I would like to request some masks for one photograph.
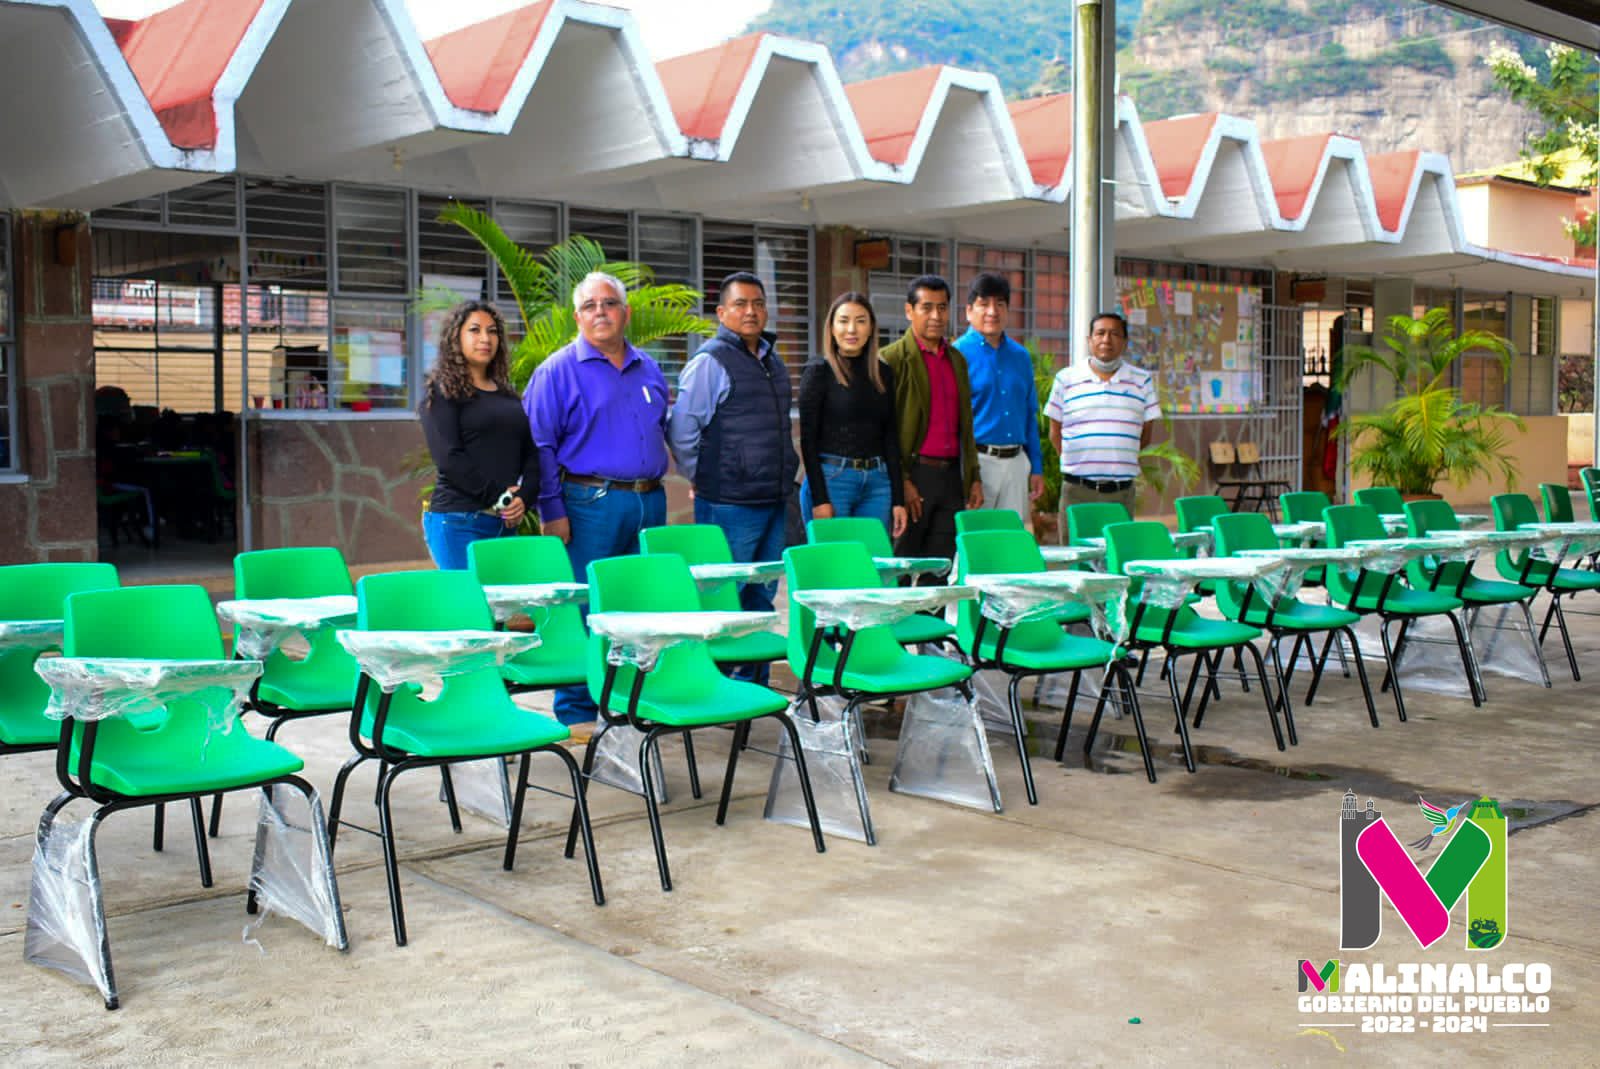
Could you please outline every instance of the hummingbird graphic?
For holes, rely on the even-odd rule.
[[[1445,809],[1428,802],[1418,794],[1418,806],[1423,815],[1433,826],[1428,835],[1408,845],[1412,849],[1419,849],[1425,851],[1430,848],[1435,838],[1448,830],[1460,812],[1468,803],[1464,802]]]

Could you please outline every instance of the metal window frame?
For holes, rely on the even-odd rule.
[[[244,190],[247,176],[237,173],[220,177],[232,183],[235,202],[235,226],[229,227],[170,223],[170,191],[157,194],[160,204],[160,221],[155,223],[99,217],[91,211],[89,218],[91,229],[98,229],[218,236],[238,236],[243,238],[245,234],[245,201]],[[216,182],[215,177],[207,182]]]

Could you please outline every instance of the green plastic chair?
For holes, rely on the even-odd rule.
[[[1545,522],[1556,523],[1572,523],[1575,519],[1569,487],[1562,484],[1542,483],[1539,487],[1545,513]]]
[[[120,579],[112,564],[66,562],[0,566],[0,621],[63,620],[65,598],[80,591],[118,588]],[[61,723],[43,715],[51,691],[33,670],[42,649],[12,648],[0,650],[0,755],[54,750],[61,735]]]
[[[732,563],[733,559],[724,529],[714,524],[682,524],[642,529],[640,533],[641,552],[677,554],[689,565]],[[767,664],[784,659],[786,650],[783,637],[770,631],[710,642],[710,656],[721,668]],[[738,584],[727,583],[700,593],[700,609],[719,611],[742,611]],[[868,518],[881,532],[882,524]]]
[[[100,932],[104,932],[103,902],[94,850],[95,835],[105,817],[120,810],[186,800],[191,804],[203,886],[212,884],[199,799],[208,794],[285,785],[301,793],[315,812],[321,809],[312,786],[299,776],[304,761],[277,743],[256,737],[236,726],[232,731],[213,730],[204,704],[182,698],[151,712],[86,721],[69,718],[63,731],[56,772],[64,791],[47,805],[40,822],[39,840],[42,844],[58,812],[75,798],[86,798],[99,804],[91,817],[87,845],[91,900]],[[76,592],[65,600],[63,655],[72,657],[174,660],[222,660],[223,646],[210,596],[201,586],[146,586]],[[327,841],[316,842],[328,867],[334,914],[340,913]],[[100,940],[101,964],[108,981],[112,974],[108,939]],[[247,895],[247,912],[256,911],[254,890]],[[116,1008],[115,982],[106,1007]],[[342,915],[339,921],[340,950],[344,944]]]
[[[1105,528],[1112,523],[1129,522],[1132,518],[1126,508],[1118,502],[1092,502],[1068,505],[1065,510],[1069,545],[1085,545],[1087,539],[1104,537]]]
[[[812,520],[807,524],[808,544],[854,542],[866,546],[869,557],[884,557],[894,555],[883,523],[868,517],[836,517]],[[904,646],[915,646],[927,643],[954,642],[954,628],[946,621],[934,616],[919,614],[897,621],[892,627],[894,638]],[[888,585],[879,577],[879,585]]]
[[[330,806],[330,842],[334,841],[349,775],[368,759],[381,762],[376,799],[396,945],[407,943],[390,796],[395,780],[406,771],[472,760],[520,757],[502,868],[512,871],[533,753],[552,753],[567,767],[571,782],[574,827],[582,832],[593,900],[597,906],[605,904],[581,774],[575,761],[562,744],[571,737],[568,728],[553,718],[514,705],[495,667],[445,677],[439,694],[425,701],[415,686],[402,686],[391,692],[383,691],[362,671],[348,733],[355,753],[338,772]],[[364,630],[441,631],[492,630],[492,616],[479,584],[470,572],[429,570],[368,575],[357,583],[358,627]],[[574,845],[570,837],[564,855],[571,858]]]
[[[1320,655],[1313,658],[1312,679],[1304,702],[1312,705],[1333,643],[1344,637],[1351,645],[1371,726],[1380,726],[1362,659],[1359,643],[1353,629],[1360,616],[1336,607],[1304,602],[1292,596],[1281,597],[1273,604],[1261,597],[1252,583],[1219,582],[1216,598],[1219,609],[1229,619],[1268,631],[1275,670],[1283,681],[1285,697],[1302,645],[1312,648],[1311,635],[1326,635]],[[1227,514],[1214,519],[1214,555],[1228,558],[1246,550],[1271,550],[1279,547],[1269,517],[1261,512]],[[1286,671],[1278,647],[1285,635],[1294,637]]]
[[[1355,504],[1370,507],[1380,515],[1403,515],[1405,502],[1399,490],[1393,487],[1375,486],[1356,490],[1353,496]]]
[[[1117,646],[1096,637],[1066,634],[1052,619],[1028,620],[1007,629],[984,617],[977,602],[964,602],[959,606],[957,631],[960,647],[977,669],[995,668],[1009,675],[1008,704],[1030,804],[1038,803],[1026,745],[1026,724],[1021,710],[1020,687],[1023,678],[1059,672],[1073,673],[1055,752],[1055,760],[1062,760],[1082,671],[1086,669],[1108,669],[1121,699],[1132,713],[1149,781],[1157,782],[1150,746],[1133,683]],[[960,533],[957,537],[957,565],[961,578],[976,574],[1045,573],[1046,566],[1036,542],[1026,531],[989,530]],[[1085,743],[1085,753],[1091,748],[1111,691],[1102,687]]]
[[[1331,601],[1361,615],[1376,614],[1380,617],[1380,632],[1387,668],[1383,689],[1393,686],[1400,721],[1407,720],[1403,696],[1395,666],[1409,621],[1438,614],[1446,617],[1455,633],[1475,705],[1482,703],[1476,681],[1475,660],[1456,612],[1464,606],[1462,600],[1445,592],[1410,588],[1399,574],[1383,575],[1360,568],[1353,575],[1338,568],[1326,568],[1327,587]],[[1330,506],[1325,512],[1328,546],[1337,548],[1354,541],[1387,539],[1388,535],[1376,509],[1365,504]],[[1390,642],[1388,628],[1396,620],[1402,627],[1394,645]]]
[[[1129,590],[1133,610],[1130,645],[1136,648],[1163,650],[1167,663],[1165,672],[1181,736],[1187,768],[1195,771],[1186,721],[1195,686],[1204,673],[1213,676],[1224,651],[1250,652],[1278,750],[1285,750],[1284,732],[1277,715],[1280,704],[1284,709],[1289,743],[1298,744],[1293,714],[1287,701],[1275,701],[1266,680],[1265,663],[1253,642],[1263,634],[1259,628],[1233,621],[1200,618],[1188,604],[1172,609],[1146,602],[1143,582],[1135,577]],[[1106,571],[1126,575],[1126,564],[1136,560],[1181,560],[1170,533],[1162,524],[1149,521],[1110,524],[1105,530],[1107,542]],[[1186,695],[1179,697],[1176,668],[1179,657],[1186,655],[1195,657]],[[1211,690],[1210,682],[1203,692],[1193,722],[1200,727]]]
[[[582,685],[587,681],[583,665],[588,637],[578,604],[550,606],[536,613],[536,630],[542,641],[538,647],[506,662],[499,671],[512,693]],[[468,545],[468,569],[481,586],[575,581],[567,547],[554,536],[527,536],[479,540]]]
[[[1228,503],[1220,495],[1192,495],[1177,498],[1174,504],[1180,532],[1191,532],[1210,525],[1215,517],[1229,513]]]
[[[1553,619],[1557,623],[1573,680],[1578,681],[1581,677],[1561,604],[1562,597],[1570,599],[1581,593],[1600,590],[1600,573],[1589,569],[1554,566],[1526,551],[1513,553],[1502,549],[1496,556],[1496,570],[1503,578],[1525,586],[1542,586],[1552,596],[1539,632],[1539,640],[1542,645]],[[1519,530],[1523,525],[1539,522],[1538,514],[1531,499],[1525,494],[1509,493],[1492,497],[1491,506],[1498,530]]]
[[[956,530],[958,534],[985,531],[1026,531],[1020,514],[1010,509],[980,508],[957,511],[955,518]]]
[[[1600,522],[1600,468],[1592,467],[1580,468],[1580,480],[1589,505],[1591,521]]]
[[[1284,521],[1292,523],[1322,522],[1324,510],[1331,505],[1331,501],[1326,493],[1319,491],[1299,491],[1280,494],[1279,499]]]
[[[739,756],[748,743],[751,722],[764,718],[774,719],[788,735],[817,851],[826,851],[799,736],[787,713],[788,697],[764,686],[730,678],[719,670],[705,643],[684,643],[665,649],[650,672],[609,662],[610,641],[597,633],[591,636],[586,664],[590,691],[606,724],[630,724],[645,735],[640,748],[639,768],[663,892],[672,888],[653,772],[661,736],[713,727],[735,728],[716,823],[724,824]],[[596,560],[587,567],[592,612],[635,612],[673,614],[700,611],[700,595],[686,562],[677,554],[640,554]],[[596,743],[593,736],[585,753],[584,772],[592,771]]]

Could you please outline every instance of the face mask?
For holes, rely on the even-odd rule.
[[[1111,375],[1121,366],[1123,361],[1121,357],[1113,361],[1104,362],[1092,356],[1088,357],[1091,367],[1098,373],[1104,375]]]

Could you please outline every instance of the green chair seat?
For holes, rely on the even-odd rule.
[[[678,675],[666,678],[661,686],[647,686],[638,706],[639,717],[652,722],[675,727],[695,727],[755,718],[786,710],[788,702],[787,696],[762,686],[720,675],[694,677]]]
[[[1360,618],[1358,614],[1336,607],[1303,602],[1296,599],[1286,599],[1278,604],[1276,613],[1272,614],[1272,626],[1285,631],[1294,632],[1326,631],[1356,625]],[[1252,626],[1265,627],[1269,612],[1264,604],[1253,603],[1244,615],[1244,622]]]
[[[493,691],[485,690],[478,698],[473,710],[494,715],[483,717],[464,717],[447,710],[438,716],[410,715],[402,722],[385,724],[383,743],[422,758],[468,757],[519,752],[556,744],[570,738],[569,728],[550,717],[521,709],[511,702],[501,688],[496,703]],[[363,735],[370,739],[371,719],[363,717]],[[451,701],[459,700],[462,695],[454,694]]]
[[[505,681],[512,686],[525,689],[547,689],[564,686],[580,686],[585,683],[586,677],[581,661],[550,662],[546,663],[537,662],[529,663],[520,656],[501,665],[501,674]]]
[[[1121,650],[1101,639],[1078,635],[1070,635],[1057,631],[1048,642],[1039,644],[1023,641],[1014,633],[1005,648],[1004,664],[1036,672],[1060,672],[1100,668],[1123,654]],[[984,660],[994,660],[999,637],[992,630],[987,628],[979,653]]]
[[[181,794],[207,794],[240,788],[298,773],[305,764],[296,754],[275,743],[254,737],[237,721],[227,733],[211,731],[203,708],[183,712],[175,702],[171,708],[168,747],[187,741],[203,746],[201,759],[190,762],[175,762],[169,749],[163,746],[124,745],[126,740],[144,733],[135,724],[110,718],[99,725],[92,776],[95,784],[124,796],[141,797]],[[115,760],[102,760],[98,755],[115,750]]]
[[[843,687],[847,690],[878,694],[912,693],[954,685],[969,678],[972,670],[966,665],[948,658],[916,655],[903,652],[901,658],[876,662],[870,670],[857,670],[848,663],[842,677]],[[818,682],[832,682],[832,664],[825,671],[821,669],[819,659],[819,669],[815,677]]]
[[[945,620],[925,614],[917,614],[897,621],[889,627],[896,641],[903,645],[912,645],[938,642],[955,634],[955,628]]]
[[[709,643],[709,650],[713,660],[719,664],[736,664],[782,660],[786,654],[786,640],[781,634],[770,632],[758,632],[753,634],[732,638],[715,640]]]
[[[264,676],[257,690],[257,697],[263,702],[289,709],[319,709],[344,710],[350,707],[358,683],[359,673],[352,662],[347,665],[330,665],[328,671],[303,674],[296,678],[279,677],[270,679]]]
[[[1451,612],[1462,608],[1464,602],[1450,595],[1433,591],[1420,591],[1405,587],[1397,581],[1382,601],[1383,611],[1390,616],[1423,616]],[[1380,602],[1381,576],[1371,576],[1363,585],[1362,594],[1355,600],[1354,607],[1357,612],[1376,612]]]
[[[1510,604],[1528,599],[1536,595],[1536,589],[1511,582],[1485,579],[1474,576],[1468,580],[1461,591],[1462,600],[1469,605],[1481,605]]]
[[[1563,567],[1558,569],[1551,585],[1562,593],[1600,590],[1600,572]]]
[[[1142,621],[1136,632],[1139,641],[1166,645],[1173,648],[1189,650],[1202,650],[1234,646],[1249,642],[1261,637],[1261,632],[1257,627],[1226,620],[1214,620],[1202,617],[1186,607],[1179,610],[1179,617],[1170,634],[1165,634],[1165,615],[1160,613],[1151,614],[1159,619]]]

